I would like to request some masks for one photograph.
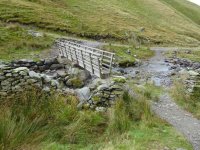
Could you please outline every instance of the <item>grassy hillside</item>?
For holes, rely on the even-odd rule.
[[[25,58],[38,58],[38,55],[41,51],[42,50],[49,48],[53,43],[53,38],[49,36],[45,35],[42,37],[35,37],[30,35],[27,30],[18,25],[16,25],[10,24],[10,25],[0,22],[0,59],[7,60]]]
[[[31,25],[52,31],[57,31],[74,34],[79,36],[83,36],[95,39],[112,38],[119,40],[127,40],[133,32],[143,39],[149,40],[155,44],[165,44],[188,45],[196,45],[200,44],[200,27],[199,23],[200,15],[199,16],[200,10],[197,6],[183,0],[128,0],[124,1],[120,0],[103,0],[99,1],[93,0],[59,0],[55,1],[51,0],[10,0],[9,3],[5,0],[0,0],[0,20],[7,22],[17,22],[22,24]],[[145,28],[145,32],[140,33],[141,28]]]
[[[172,7],[177,10],[181,13],[187,17],[189,18],[187,19],[191,19],[191,20],[199,25],[200,25],[200,9],[198,5],[194,5],[194,4],[188,1],[178,0],[161,0],[164,2],[168,4]]]

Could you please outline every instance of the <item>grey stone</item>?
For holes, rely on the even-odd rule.
[[[192,67],[195,69],[199,69],[200,67],[200,63],[196,62],[197,63],[194,63]]]
[[[34,86],[41,88],[42,84],[37,82],[33,84],[36,85]]]
[[[69,68],[68,73],[71,75],[78,75],[79,71],[79,69],[77,68],[71,68],[73,67]]]
[[[91,78],[91,76],[89,72],[85,70],[81,70],[79,74],[78,73],[78,78],[82,80],[83,81],[85,81]]]
[[[7,92],[0,92],[0,96],[7,96]]]
[[[14,69],[13,72],[16,73],[23,71],[28,72],[30,70],[26,67],[21,67]]]
[[[23,76],[29,75],[28,74],[28,72],[26,71],[20,71],[19,74]]]
[[[38,82],[37,80],[33,79],[28,79],[27,82],[28,83],[30,84]]]
[[[56,87],[60,86],[59,85],[59,82],[56,80],[51,80],[51,86]]]
[[[3,70],[7,68],[11,68],[9,67],[8,66],[4,64],[0,64],[0,70]]]
[[[41,78],[43,79],[45,83],[49,83],[52,79],[53,78],[45,74],[40,74]]]
[[[41,60],[35,64],[37,64],[37,66],[43,66],[45,61],[46,60]]]
[[[50,88],[46,86],[46,88],[45,86],[42,90],[46,92],[50,92]]]
[[[80,101],[87,101],[90,97],[91,96],[90,89],[89,87],[86,87],[76,90],[77,95]]]
[[[18,80],[16,80],[12,82],[12,84],[13,86],[21,82]]]
[[[8,73],[4,76],[8,77],[12,77],[12,73]]]
[[[94,109],[98,112],[105,112],[106,110],[106,108],[104,107],[97,107]]]
[[[189,75],[194,76],[200,75],[199,74],[199,73],[192,70],[188,71]]]
[[[40,70],[42,72],[50,68],[47,66],[39,66],[38,70],[39,68],[39,72]]]
[[[18,77],[20,75],[17,73],[13,73],[13,77]]]
[[[28,75],[23,77],[25,80],[30,79],[30,77]]]
[[[13,87],[12,86],[12,91],[18,91],[22,88],[21,87],[17,85]]]
[[[77,106],[78,109],[81,110],[83,108],[84,102],[81,101]]]
[[[107,84],[103,84],[99,86],[98,86],[97,90],[100,91],[104,90],[109,89],[109,85]]]
[[[11,90],[11,84],[3,86],[2,87],[3,90],[9,92],[7,91]]]
[[[60,64],[52,64],[50,67],[51,70],[56,70],[65,68],[64,67],[64,65]]]
[[[66,76],[64,80],[67,81],[70,79],[70,76]]]
[[[55,58],[51,58],[53,59],[46,59],[44,63],[45,65],[50,66],[53,64],[58,64],[58,60]]]
[[[5,78],[5,76],[1,75],[0,76],[0,81],[3,81]]]
[[[58,70],[55,72],[59,75],[57,76],[64,77],[67,75],[67,74],[65,70]]]
[[[12,84],[7,80],[5,80],[1,82],[1,86],[5,86],[10,85]]]
[[[27,80],[23,79],[18,80],[22,83],[26,83],[24,82]]]
[[[33,71],[29,71],[29,76],[32,78],[40,79],[41,78],[40,74]]]

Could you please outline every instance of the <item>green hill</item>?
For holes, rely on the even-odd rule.
[[[200,44],[200,11],[199,7],[185,0],[108,0],[42,0],[8,0],[0,0],[0,20],[4,22],[16,22],[22,24],[34,26],[52,31],[59,31],[95,39],[104,39],[127,40],[129,37],[130,33],[135,32],[142,38],[150,41],[155,44],[191,45],[196,46]],[[145,28],[144,33],[138,33],[141,28]]]

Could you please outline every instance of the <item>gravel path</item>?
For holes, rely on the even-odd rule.
[[[168,94],[167,94],[160,96],[160,100],[158,103],[154,103],[152,106],[152,107],[155,112],[155,113],[168,122],[173,126],[179,131],[185,135],[185,136],[192,145],[193,145],[194,149],[195,150],[200,150],[200,121],[195,118],[189,113],[183,110],[170,98]]]
[[[184,135],[193,146],[194,150],[200,150],[200,120],[199,120],[195,118],[189,113],[180,108],[168,94],[167,93],[161,96],[160,95],[160,100],[157,102],[153,102],[152,104],[152,108],[156,114],[160,117],[165,120],[173,126],[180,132]],[[161,86],[165,89],[170,88],[171,84],[171,73],[174,70],[170,70],[170,64],[165,63],[165,57],[163,56],[163,52],[165,51],[175,49],[173,50],[178,50],[178,48],[150,48],[155,51],[156,55],[153,57],[143,65],[137,68],[128,68],[128,71],[126,70],[130,75],[135,73],[134,72],[134,71],[139,70],[140,72],[139,76],[144,79],[146,75],[147,77],[155,82],[153,83],[157,83],[157,86]]]
[[[200,120],[197,119],[192,116],[193,115],[180,108],[168,94],[165,94],[161,96],[159,101],[152,104],[152,108],[158,116],[159,116],[168,122],[184,135],[193,146],[194,150],[200,150]],[[156,51],[156,56],[151,59],[150,60],[150,64],[154,66],[154,65],[158,65],[159,66],[163,65],[164,69],[167,65],[169,67],[164,61],[164,57],[162,56],[162,52],[166,50],[173,49],[171,48],[153,48],[151,49]],[[152,76],[154,76],[156,72],[156,74],[160,74],[162,76],[163,74],[164,73],[158,70],[157,72],[154,68],[154,73],[151,73]],[[167,75],[163,78],[161,79],[165,80],[169,80],[170,79],[170,75]],[[166,85],[163,85],[164,88],[166,88]],[[169,70],[166,72],[170,72]]]

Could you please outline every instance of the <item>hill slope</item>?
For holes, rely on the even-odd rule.
[[[96,39],[107,38],[112,38],[120,40],[128,39],[130,32],[138,32],[141,28],[145,27],[145,32],[140,34],[140,36],[146,39],[150,39],[151,42],[157,44],[165,44],[188,45],[196,45],[200,44],[200,9],[192,3],[186,1],[180,0],[108,0],[110,1],[104,0],[99,1],[93,0],[56,0],[58,1],[50,0],[10,0],[9,3],[5,0],[1,0],[0,5],[0,20],[7,22],[17,22],[23,24],[33,25],[37,27],[54,31],[60,31]]]

